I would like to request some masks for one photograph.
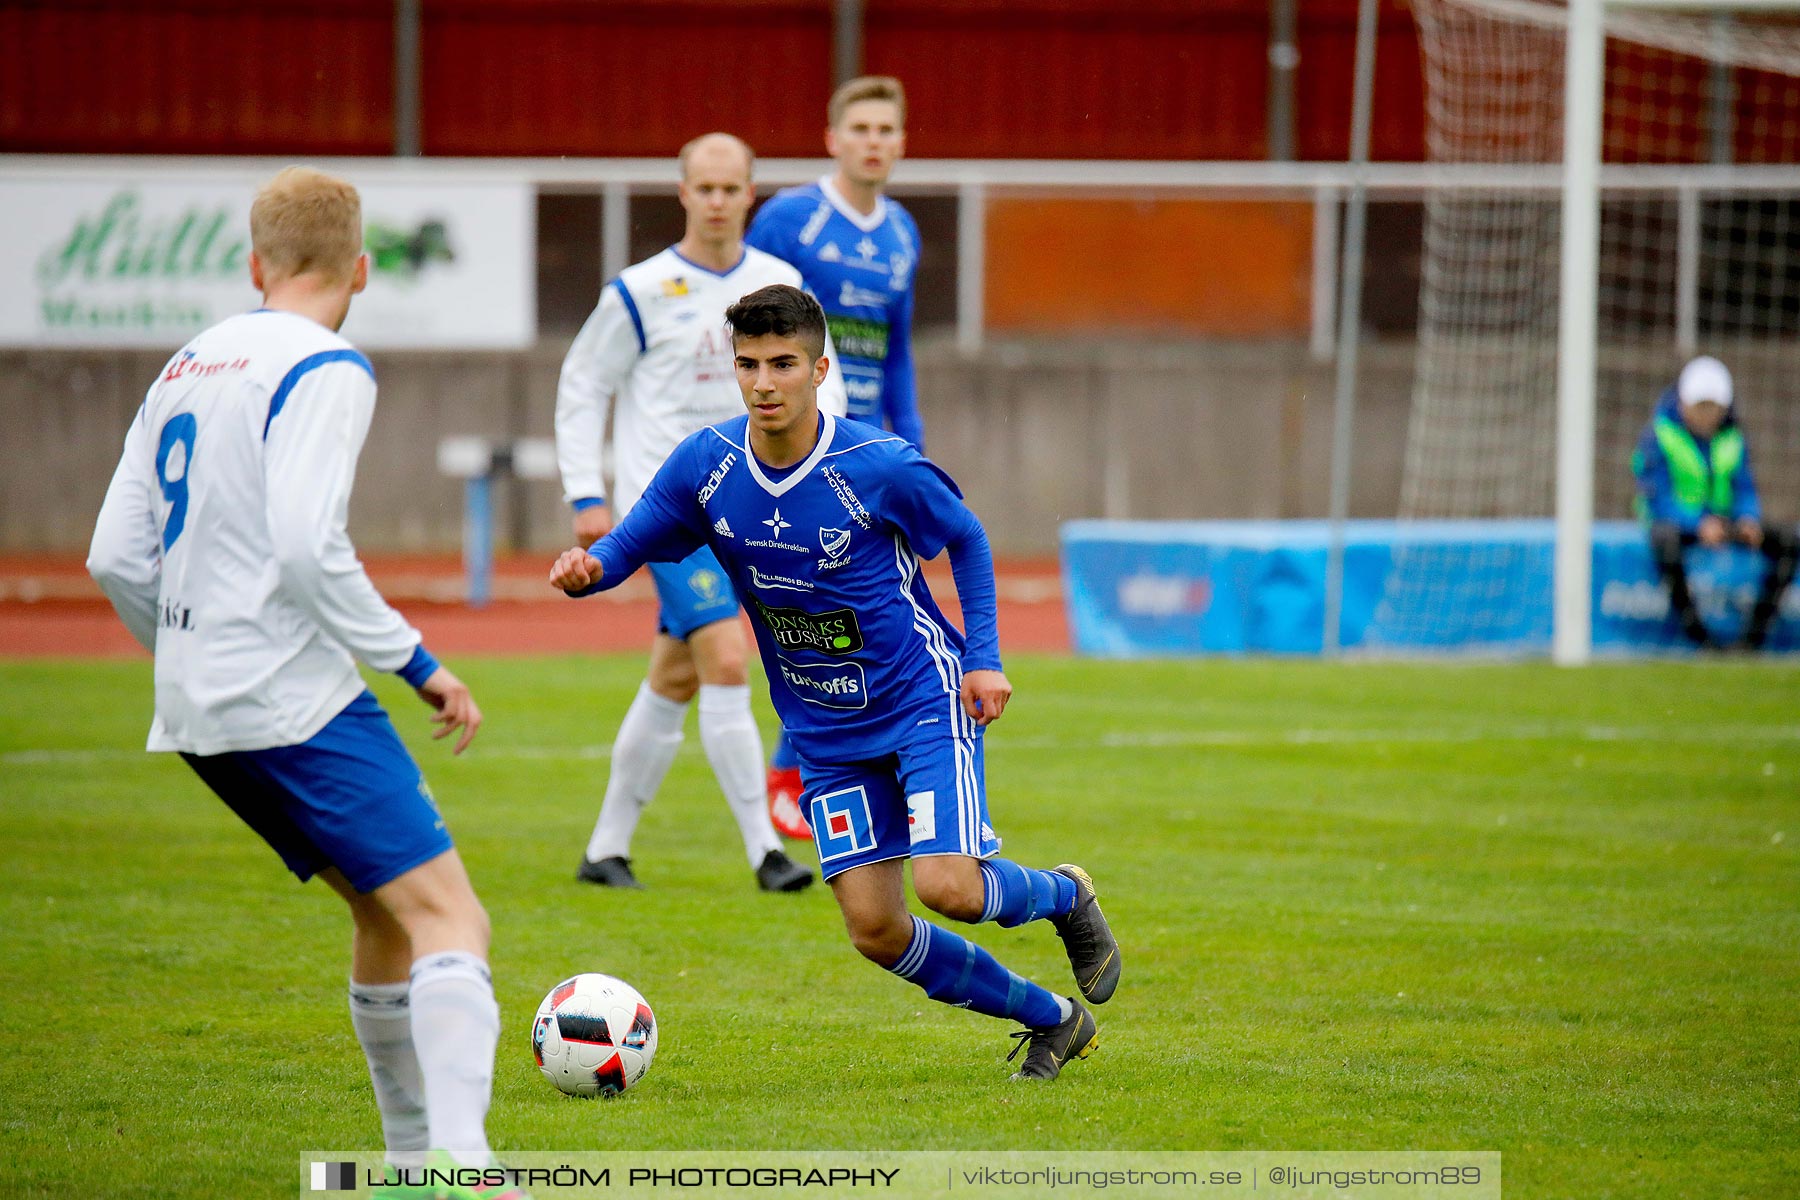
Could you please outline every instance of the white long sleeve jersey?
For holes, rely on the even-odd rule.
[[[617,517],[627,513],[676,445],[701,428],[744,414],[744,403],[736,380],[725,310],[749,292],[774,284],[803,285],[798,271],[781,260],[746,245],[738,264],[722,275],[688,261],[673,247],[626,269],[602,291],[600,302],[574,341],[564,361],[559,382],[555,424],[558,458],[567,502],[607,497],[602,476],[602,444],[610,402],[617,400],[612,439],[615,486],[610,499]],[[843,377],[828,339],[826,354],[832,362],[818,399],[823,410],[842,416],[846,405]]]
[[[147,748],[205,755],[297,744],[313,736],[364,689],[355,660],[392,672],[412,662],[421,637],[376,591],[358,560],[345,528],[356,463],[373,414],[376,390],[370,362],[343,338],[298,314],[260,310],[227,319],[196,337],[163,370],[133,421],[97,523],[87,566],[132,632],[155,656],[155,713]]]

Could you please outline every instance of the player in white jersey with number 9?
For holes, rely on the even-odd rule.
[[[599,304],[570,349],[559,382],[555,425],[559,463],[577,537],[585,545],[601,537],[631,509],[663,461],[688,435],[742,411],[724,310],[746,293],[774,283],[799,285],[800,274],[791,266],[742,242],[753,194],[751,149],[735,136],[715,132],[695,139],[682,148],[680,198],[687,219],[682,242],[628,268],[604,288]],[[738,594],[711,551],[703,547],[681,562],[650,566],[661,609],[648,674],[618,729],[601,810],[577,876],[600,886],[639,888],[630,864],[630,846],[641,812],[655,795],[680,746],[689,701],[698,698],[700,739],[739,828],[747,858],[763,891],[797,891],[811,884],[813,874],[787,857],[767,811],[761,740],[752,712]],[[602,478],[600,446],[611,407],[616,485],[608,504]],[[844,412],[843,377],[834,371],[823,387],[821,402],[829,411]],[[767,529],[721,530],[721,536],[756,539]]]
[[[491,1165],[485,1130],[499,1017],[487,964],[489,924],[420,771],[358,673],[356,662],[401,675],[435,711],[438,738],[458,732],[457,754],[474,738],[482,716],[467,687],[423,648],[419,634],[374,590],[346,533],[347,510],[359,452],[373,416],[376,390],[370,362],[336,332],[367,280],[359,196],[351,184],[314,170],[292,166],[261,188],[252,206],[250,271],[265,307],[227,319],[195,337],[164,368],[134,419],[97,523],[87,566],[130,630],[155,657],[155,715],[147,748],[175,752],[304,880],[317,874],[348,903],[354,924],[349,1001],[353,1027],[368,1059],[391,1166]]]

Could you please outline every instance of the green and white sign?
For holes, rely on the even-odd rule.
[[[249,208],[258,180],[128,178],[0,179],[0,345],[176,347],[225,316],[256,307],[260,299],[248,280]],[[533,194],[526,183],[359,184],[371,267],[369,288],[356,300],[342,333],[366,348],[517,348],[535,339],[535,239]]]

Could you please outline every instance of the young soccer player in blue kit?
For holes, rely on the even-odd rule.
[[[1071,864],[1040,871],[1002,859],[986,808],[982,747],[984,727],[1002,715],[1011,693],[998,654],[991,555],[985,534],[950,479],[905,440],[868,424],[819,413],[815,392],[826,375],[824,315],[816,301],[796,287],[775,284],[752,293],[726,311],[747,416],[706,428],[677,446],[626,519],[592,547],[567,550],[552,568],[551,583],[574,596],[614,587],[647,561],[675,561],[709,545],[746,602],[777,710],[801,757],[805,802],[821,864],[858,952],[945,1003],[1022,1023],[1026,1060],[1015,1078],[1050,1079],[1097,1044],[1097,1023],[1082,1002],[1105,1003],[1118,985],[1120,954],[1085,871]],[[1082,998],[1064,998],[1015,974],[974,943],[907,913],[903,865],[911,859],[915,892],[926,907],[953,920],[1012,926],[1047,918],[1063,938]],[[949,552],[968,631],[966,638],[938,609],[920,573],[920,560]]]
[[[885,194],[889,177],[905,150],[905,92],[899,80],[886,76],[863,76],[840,85],[829,99],[825,145],[837,168],[811,184],[784,189],[758,209],[746,235],[746,242],[794,266],[825,312],[848,395],[849,417],[889,429],[924,450],[924,432],[918,409],[910,336],[920,241],[916,223],[903,206]],[[772,820],[784,836],[806,838],[810,833],[796,803],[801,791],[797,757],[785,734],[776,741],[767,786]]]

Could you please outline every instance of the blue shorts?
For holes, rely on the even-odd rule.
[[[815,763],[802,757],[803,809],[808,815],[823,877],[828,879],[850,868],[897,858],[954,855],[988,858],[998,854],[1001,844],[989,822],[985,795],[983,738],[979,735],[955,738],[943,724],[919,727],[901,751],[876,760],[847,763]]]
[[[739,602],[731,583],[710,548],[704,546],[678,563],[652,563],[648,566],[660,601],[659,631],[684,641],[695,631],[707,625],[735,617],[739,609]]]
[[[311,739],[297,745],[208,756],[181,755],[206,784],[281,856],[288,869],[304,882],[325,867],[336,867],[359,893],[367,893],[451,849],[453,844],[421,773],[374,696],[365,690]]]

